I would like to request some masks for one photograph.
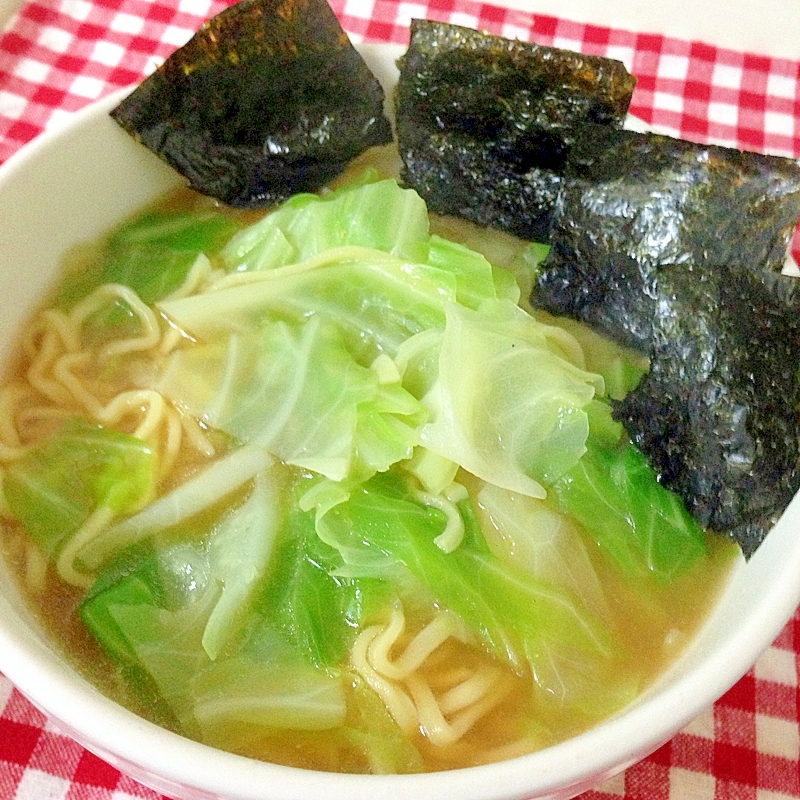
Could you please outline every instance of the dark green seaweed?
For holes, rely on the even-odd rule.
[[[638,387],[616,406],[615,414],[657,470],[664,484],[678,493],[701,524],[738,540],[747,556],[751,554],[800,486],[800,313],[800,280],[779,274],[800,213],[800,167],[795,161],[688,142],[657,135],[589,128],[573,143],[549,236],[551,250],[537,277],[530,302],[553,313],[580,319],[619,342],[636,347],[651,357],[651,370]]]
[[[371,146],[391,142],[391,126],[383,111],[384,94],[380,84],[353,47],[326,0],[242,0],[207,22],[184,47],[179,49],[112,112],[112,116],[125,130],[184,175],[194,189],[238,207],[270,206],[298,192],[315,190],[340,173],[351,159]]]
[[[800,408],[800,330],[797,312],[785,307],[752,272],[717,266],[712,270],[669,267],[659,274],[651,367],[641,384],[616,406],[614,416],[621,421],[640,450],[646,454],[665,485],[680,494],[691,514],[705,527],[734,538],[749,557],[800,488]]]
[[[445,23],[413,20],[410,47],[399,63],[400,76],[396,94],[398,138],[405,182],[420,193],[434,213],[453,214],[530,239],[541,239],[549,227],[549,216],[560,186],[560,172],[577,125],[585,121],[612,126],[622,126],[636,82],[621,62],[512,40]]]

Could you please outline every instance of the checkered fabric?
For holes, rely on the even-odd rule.
[[[426,17],[489,30],[502,35],[619,58],[638,79],[631,111],[642,119],[673,135],[800,158],[800,62],[776,59],[653,34],[590,25],[463,0],[332,0],[332,5],[354,41],[406,43],[411,18]],[[99,97],[140,80],[190,37],[202,22],[230,3],[216,0],[28,0],[0,35],[0,163],[44,130],[60,124],[66,116]],[[800,702],[797,655],[800,650],[800,616],[798,612],[752,670],[723,697],[660,750],[595,791],[582,795],[582,800],[784,800],[800,797]],[[49,726],[44,718],[0,675],[0,800],[157,800],[160,796],[127,778]],[[800,254],[800,235],[795,238],[795,258]]]

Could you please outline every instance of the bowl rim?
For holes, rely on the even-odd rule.
[[[540,797],[554,791],[560,799],[586,789],[641,759],[675,734],[742,677],[790,619],[800,601],[800,543],[778,565],[766,570],[770,580],[742,623],[738,634],[750,645],[742,649],[741,638],[727,637],[690,673],[670,681],[661,681],[619,714],[580,735],[540,751],[496,763],[441,772],[383,776],[324,773],[261,762],[211,748],[160,728],[107,698],[57,658],[44,643],[25,633],[23,621],[0,621],[0,669],[23,695],[82,745],[143,783],[152,786],[154,775],[183,791],[187,787],[237,800],[260,798],[304,800],[324,782],[327,795],[338,800],[370,800],[378,794],[399,800],[417,798],[475,800]],[[115,92],[87,106],[57,128],[45,132],[0,165],[0,193],[11,177],[23,172],[44,152],[59,146],[62,138],[96,126],[131,88]],[[800,497],[798,493],[775,528],[800,527]],[[398,51],[394,46],[372,45],[377,56]],[[742,570],[767,559],[767,550],[759,551]],[[108,731],[122,731],[110,747]],[[230,776],[236,774],[236,785],[230,785]]]

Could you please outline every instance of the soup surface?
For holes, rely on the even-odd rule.
[[[0,397],[3,550],[45,625],[83,674],[123,705],[164,726],[226,750],[288,765],[347,772],[409,772],[464,767],[534,751],[578,733],[630,703],[677,657],[707,613],[739,551],[728,541],[701,532],[622,435],[609,404],[637,382],[647,364],[572,323],[535,317],[519,305],[542,248],[428,214],[419,197],[386,178],[394,157],[387,150],[320,197],[299,196],[265,216],[232,213],[186,191],[166,198],[102,239],[70,252],[56,293],[26,328]]]

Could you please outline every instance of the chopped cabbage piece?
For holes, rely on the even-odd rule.
[[[43,552],[53,557],[97,508],[106,508],[117,514],[130,512],[145,502],[153,490],[156,473],[156,455],[147,443],[137,438],[75,418],[66,422],[55,434],[21,458],[8,465],[3,483],[3,489],[8,507],[17,519],[21,521]]]
[[[457,463],[483,480],[522,494],[542,498],[547,494],[543,484],[549,484],[577,463],[585,451],[589,427],[585,408],[603,387],[601,378],[571,364],[550,343],[544,328],[508,301],[486,301],[477,312],[456,304],[447,305],[447,323],[440,351],[438,381],[424,399],[432,418],[420,431],[423,446]]]

